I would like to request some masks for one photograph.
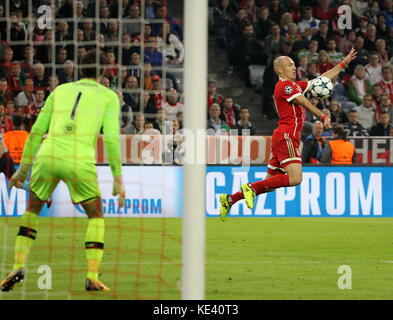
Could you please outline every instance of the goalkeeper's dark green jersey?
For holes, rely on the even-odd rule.
[[[51,157],[63,161],[72,161],[76,164],[96,164],[95,150],[98,136],[102,127],[104,135],[104,142],[113,176],[121,175],[121,157],[120,153],[119,120],[120,104],[116,93],[93,80],[86,79],[58,86],[48,97],[37,119],[32,128],[26,143],[21,162],[27,164],[31,164],[44,135],[48,133],[47,138],[43,141],[36,157]]]

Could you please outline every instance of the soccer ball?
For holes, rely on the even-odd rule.
[[[311,86],[311,94],[315,97],[322,100],[326,99],[331,96],[334,87],[332,82],[329,78],[322,76],[318,76],[313,82]]]

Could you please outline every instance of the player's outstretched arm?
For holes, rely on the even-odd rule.
[[[331,69],[321,75],[330,79],[331,80],[337,76],[343,69],[347,68],[350,62],[354,60],[357,56],[357,53],[353,47],[350,52],[341,62]]]
[[[323,113],[317,108],[303,95],[300,95],[293,99],[294,103],[302,106],[308,110],[314,115],[322,120],[326,129],[330,129],[331,127],[331,122],[330,118]]]
[[[119,195],[119,206],[122,207],[124,206],[125,198],[125,190],[122,177],[121,157],[120,146],[120,136],[119,119],[120,107],[119,100],[117,95],[113,94],[111,100],[106,109],[103,121],[103,131],[104,135],[103,139],[108,156],[108,158],[113,177],[114,177],[113,188],[113,196]]]
[[[23,184],[28,176],[33,159],[41,143],[43,137],[48,131],[52,114],[52,105],[53,97],[54,93],[51,93],[47,99],[44,106],[41,111],[36,121],[33,126],[27,139],[25,145],[19,168],[13,175],[10,180],[8,188],[10,189],[14,186],[20,188]]]

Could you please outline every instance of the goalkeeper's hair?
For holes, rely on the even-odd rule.
[[[100,50],[98,53],[98,58],[99,60],[97,64],[97,50],[95,49],[91,49],[93,50],[90,50],[82,57],[81,62],[82,65],[81,70],[82,76],[86,78],[97,78],[97,76],[99,76],[103,74],[107,59],[106,60],[106,55]],[[99,68],[99,72],[97,75],[97,68]],[[91,65],[89,66],[86,65]]]

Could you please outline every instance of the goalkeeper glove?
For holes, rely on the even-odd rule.
[[[125,190],[121,174],[120,176],[118,176],[114,177],[113,190],[113,196],[119,195],[119,205],[120,207],[124,207],[125,199]]]
[[[20,165],[17,171],[14,173],[9,182],[8,188],[10,189],[14,186],[18,188],[21,188],[23,185],[28,176],[30,170],[30,166],[32,165],[23,164],[25,163],[20,163]]]

